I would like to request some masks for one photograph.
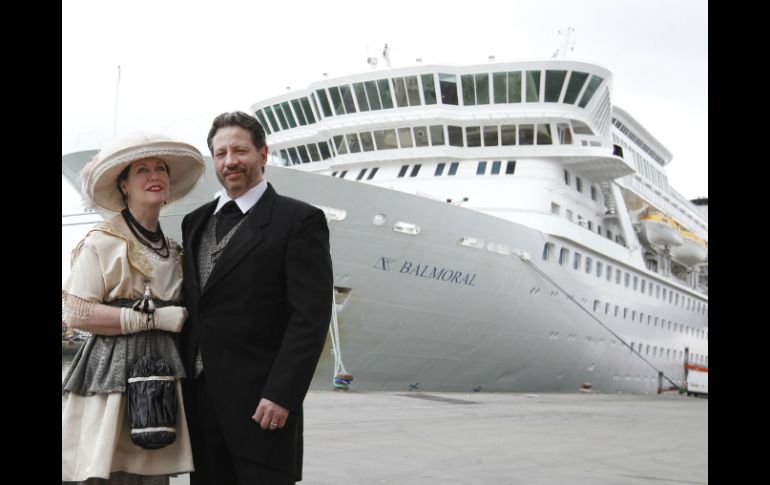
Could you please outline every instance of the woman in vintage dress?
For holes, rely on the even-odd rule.
[[[185,375],[178,351],[177,337],[188,314],[181,303],[182,276],[181,248],[175,241],[164,236],[159,223],[160,210],[166,204],[180,199],[192,190],[204,171],[203,156],[193,146],[158,135],[136,135],[117,140],[104,149],[81,171],[83,197],[89,206],[118,213],[106,222],[96,224],[72,252],[71,274],[62,291],[66,324],[92,334],[74,358],[63,384],[62,429],[62,482],[136,484],[168,484],[170,475],[193,471],[193,463],[179,380]],[[144,354],[147,337],[153,338],[156,350],[169,365],[176,382],[178,406],[175,442],[160,449],[148,450],[132,444],[127,415],[126,383],[133,365]],[[151,316],[131,307],[145,296],[150,297],[157,308]]]

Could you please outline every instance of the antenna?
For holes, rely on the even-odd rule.
[[[558,33],[562,38],[561,41],[561,46],[553,53],[552,58],[558,58],[556,57],[566,58],[567,51],[574,51],[575,37],[575,29],[571,26],[564,30],[559,30]]]
[[[391,66],[388,44],[386,43],[383,50],[382,55],[383,59],[385,60],[388,68],[392,67]]]
[[[117,67],[118,74],[117,77],[116,89],[114,114],[113,127],[113,138],[117,137],[116,136],[117,119],[118,111],[119,88],[120,84],[120,72],[121,70],[119,64]]]

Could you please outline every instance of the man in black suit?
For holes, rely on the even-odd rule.
[[[196,471],[191,474],[191,485],[213,485],[292,484],[301,479],[303,442],[302,404],[323,347],[331,314],[333,282],[328,229],[323,211],[308,204],[278,194],[263,178],[268,150],[263,129],[255,118],[241,111],[216,116],[207,139],[219,180],[225,191],[219,198],[186,215],[182,223],[184,255],[184,299],[189,315],[181,336],[182,353],[187,373],[184,397]]]

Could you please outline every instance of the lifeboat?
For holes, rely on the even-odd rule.
[[[640,236],[652,245],[661,248],[666,246],[671,247],[681,246],[684,242],[683,238],[674,221],[657,211],[648,211],[648,213],[640,217]]]
[[[672,257],[677,261],[691,267],[707,261],[708,255],[708,250],[707,243],[701,238],[695,234],[684,230],[679,230],[683,240],[683,244],[672,249]]]

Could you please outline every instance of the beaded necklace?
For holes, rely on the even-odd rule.
[[[139,242],[151,250],[156,254],[162,258],[168,258],[170,251],[167,241],[159,224],[157,231],[151,231],[142,226],[134,217],[127,208],[120,211],[127,225],[132,233]],[[160,247],[154,247],[152,243],[157,244],[160,242]]]

